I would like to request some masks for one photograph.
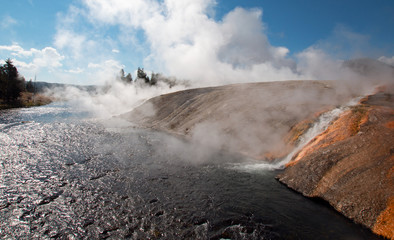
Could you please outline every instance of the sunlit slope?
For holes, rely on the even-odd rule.
[[[277,82],[241,84],[188,90],[160,96],[152,99],[130,112],[121,116],[140,126],[156,129],[187,136],[191,139],[211,147],[222,148],[254,157],[269,160],[283,157],[293,150],[300,138],[322,114],[339,105],[345,105],[353,96],[340,87],[339,83],[331,81],[287,81]],[[349,107],[322,132],[295,154],[283,173],[277,177],[280,181],[306,196],[322,198],[327,201],[337,210],[355,221],[368,227],[379,234],[393,239],[394,179],[393,171],[394,167],[394,98],[392,90],[386,89],[363,99],[357,104]]]
[[[283,183],[306,196],[322,198],[328,202],[341,213],[357,222],[370,228],[376,233],[392,239],[394,238],[394,171],[394,94],[386,91],[377,93],[363,99],[360,104],[352,107],[331,124],[328,129],[316,137],[293,157],[286,170],[277,178]]]
[[[277,82],[239,84],[216,87],[187,90],[160,96],[152,99],[130,112],[121,116],[140,126],[161,130],[181,135],[185,135],[200,143],[214,147],[221,148],[251,156],[255,158],[270,159],[267,153],[275,151],[276,155],[283,156],[292,149],[284,148],[283,139],[293,125],[312,116],[317,112],[329,109],[336,105],[341,104],[349,100],[349,96],[343,95],[341,90],[337,87],[335,82],[327,81],[285,81]]]

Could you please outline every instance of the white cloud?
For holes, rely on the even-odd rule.
[[[113,35],[106,32],[108,25],[89,19],[89,15],[86,9],[74,5],[70,5],[66,13],[58,13],[57,17],[56,32],[53,39],[55,47],[63,52],[67,56],[63,62],[65,67],[69,69],[63,72],[73,74],[72,80],[81,84],[92,84],[101,83],[109,79],[103,79],[107,77],[113,78],[112,68],[120,67],[116,70],[117,74],[122,66],[118,60],[111,60],[115,53],[120,53],[117,41],[112,39]],[[71,79],[71,77],[63,74],[61,77],[65,79]],[[75,78],[75,73],[80,73],[79,78]],[[110,73],[104,73],[104,69],[108,70]],[[97,72],[102,75],[98,76]]]
[[[51,47],[47,47],[41,50],[34,50],[34,54],[35,56],[33,60],[33,64],[34,64],[39,68],[47,67],[48,68],[57,68],[63,66],[61,62],[64,58],[64,56],[63,56],[57,52],[57,50]]]
[[[297,54],[298,61],[297,70],[305,74],[306,79],[315,79],[328,80],[337,79],[338,76],[334,77],[335,74],[341,75],[338,71],[341,67],[342,62],[332,59],[322,50],[318,48],[312,46]]]
[[[100,68],[101,65],[96,63],[89,63],[88,66],[88,68]]]
[[[66,72],[74,74],[79,74],[84,72],[84,69],[82,69],[78,67],[75,69],[71,69],[66,71]]]
[[[18,44],[11,45],[0,45],[0,52],[6,52],[8,56],[13,55],[12,60],[19,71],[23,75],[28,78],[32,78],[36,74],[45,69],[51,71],[56,69],[59,71],[62,66],[63,66],[62,62],[65,57],[58,52],[55,48],[51,47],[46,47],[40,50],[39,49],[31,48],[30,50],[26,50]]]
[[[20,68],[33,72],[45,68],[49,70],[58,69],[59,77],[55,81],[64,81],[60,77],[82,83],[95,83],[109,80],[125,66],[121,64],[122,60],[135,65],[141,64],[139,57],[144,54],[143,68],[184,79],[191,80],[197,85],[216,85],[239,82],[268,81],[296,79],[336,79],[342,77],[341,62],[332,54],[336,46],[349,49],[353,41],[355,47],[349,51],[354,54],[368,43],[368,36],[357,34],[340,25],[334,29],[332,36],[315,44],[302,52],[289,57],[289,49],[284,46],[272,46],[266,34],[267,26],[263,23],[263,9],[250,9],[236,8],[219,20],[213,18],[216,0],[136,0],[132,1],[114,0],[80,0],[69,7],[67,12],[58,14],[55,34],[53,40],[53,47],[26,50],[18,44],[7,46],[0,46],[0,51],[8,51],[15,59]],[[381,61],[391,62],[390,58],[381,57]],[[75,73],[81,74],[77,80]]]
[[[109,70],[117,70],[117,71],[125,67],[124,65],[117,61],[112,59],[99,63],[89,63],[88,66],[90,68],[97,68]]]
[[[152,0],[147,1],[137,0],[132,2],[116,0],[84,0],[90,21],[99,24],[105,24],[143,30],[150,47],[150,55],[144,59],[146,67],[172,75],[208,85],[225,83],[251,81],[263,81],[280,80],[300,78],[299,74],[295,72],[295,63],[287,57],[289,50],[284,47],[275,47],[270,44],[264,32],[265,27],[262,21],[262,11],[258,9],[247,10],[240,8],[236,8],[225,16],[222,21],[218,22],[209,17],[212,9],[216,2],[212,0],[187,0],[183,1],[169,0],[162,1]]]
[[[37,70],[37,66],[33,63],[31,62],[29,63],[15,59],[16,60],[13,60],[14,65],[22,72],[38,71]]]
[[[70,64],[83,64],[81,63],[91,60],[87,58],[96,58],[103,52],[104,48],[105,37],[102,37],[98,27],[92,26],[87,23],[87,16],[84,10],[73,5],[70,5],[66,13],[58,13],[57,16],[56,33],[54,36],[54,46],[66,53],[69,58]]]
[[[136,0],[132,1],[114,0],[109,1],[105,0],[83,0],[84,4],[89,7],[89,15],[91,20],[95,21],[108,23],[113,24],[123,23],[124,25],[140,27],[146,20],[150,19],[160,11],[160,5],[157,1],[153,0]]]
[[[322,39],[315,43],[313,47],[323,50],[331,56],[331,57],[339,59],[362,58],[371,55],[375,55],[375,52],[379,52],[370,44],[370,36],[354,32],[349,28],[344,25],[338,24],[326,39]]]
[[[382,56],[378,58],[378,60],[389,65],[394,66],[394,56],[390,58],[391,57]]]
[[[82,7],[71,6],[67,14],[59,16],[58,30],[55,39],[55,47],[69,52],[73,57],[71,64],[84,65],[89,72],[95,69],[103,69],[102,63],[114,57],[121,58],[130,52],[137,51],[145,55],[143,66],[147,69],[189,80],[200,86],[217,85],[240,82],[292,80],[290,79],[337,79],[349,76],[341,67],[342,63],[338,58],[346,59],[350,56],[356,56],[369,43],[369,37],[355,33],[340,24],[336,27],[329,38],[320,41],[299,53],[289,57],[289,49],[284,46],[272,46],[266,34],[267,27],[262,20],[263,14],[262,9],[251,9],[235,8],[218,21],[212,18],[216,0],[137,0],[133,1],[111,0],[82,0]],[[112,36],[114,32],[118,33],[117,37]],[[131,60],[134,64],[139,60]],[[123,49],[126,45],[130,49]]]
[[[12,45],[6,45],[0,46],[0,51],[8,51],[12,55],[18,58],[32,58],[31,64],[23,64],[19,59],[15,60],[21,63],[21,67],[30,66],[29,68],[55,68],[63,66],[61,62],[65,57],[58,53],[56,49],[51,47],[46,47],[40,50],[33,48],[29,49],[31,50],[26,50],[16,43]]]
[[[60,30],[56,33],[54,41],[54,45],[58,48],[64,50],[69,50],[69,51],[74,58],[79,58],[81,55],[83,49],[86,42],[86,38],[84,35],[73,32],[68,30],[62,30],[64,29]]]
[[[0,46],[0,51],[3,50],[11,52],[11,53],[13,56],[24,57],[32,56],[34,49],[26,50],[24,50],[21,46],[17,44],[12,44],[14,45],[6,45]]]
[[[13,18],[10,16],[7,15],[1,18],[3,19],[0,22],[0,28],[5,29],[6,29],[18,24],[18,21]]]
[[[90,63],[89,62],[88,67],[90,70],[88,73],[90,79],[97,84],[102,84],[107,82],[110,80],[114,80],[117,74],[119,73],[120,69],[125,68],[125,66],[118,61],[113,59],[109,59],[111,60],[106,60],[102,62],[96,63]]]

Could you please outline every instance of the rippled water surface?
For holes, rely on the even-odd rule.
[[[0,238],[21,239],[47,239],[51,238],[70,239],[257,239],[379,239],[367,230],[351,222],[325,205],[305,198],[283,186],[274,179],[277,171],[253,168],[254,163],[237,156],[204,150],[163,133],[135,129],[128,124],[116,119],[101,120],[90,118],[88,113],[77,111],[65,104],[52,104],[45,107],[0,111],[0,221]]]

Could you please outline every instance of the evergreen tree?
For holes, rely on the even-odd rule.
[[[132,77],[130,73],[128,73],[125,77],[125,74],[124,69],[121,69],[119,74],[118,79],[119,79],[124,82],[127,83],[132,83]]]
[[[124,69],[121,69],[119,75],[119,77],[122,81],[124,79],[125,75]]]
[[[25,90],[25,80],[23,77],[19,76],[17,69],[13,64],[11,60],[12,59],[7,59],[4,65],[0,67],[0,87],[1,97],[3,100],[10,101],[14,100],[18,98],[21,92]]]
[[[5,73],[4,68],[3,66],[0,66],[0,99],[5,99],[6,94],[7,90],[7,78]]]
[[[150,79],[149,78],[142,67],[142,69],[140,68],[138,68],[137,73],[137,79],[144,79],[145,83],[150,83]]]
[[[27,82],[26,87],[26,91],[33,93],[35,93],[35,88],[34,84],[31,79]]]
[[[125,81],[128,83],[132,83],[133,79],[132,81],[132,76],[129,72],[125,78]]]
[[[161,74],[157,73],[156,74],[152,72],[151,77],[150,84],[152,85],[156,85],[160,78],[162,77]]]

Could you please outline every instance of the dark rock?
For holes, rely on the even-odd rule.
[[[1,204],[0,205],[0,210],[7,208],[12,204],[8,202],[6,202]]]
[[[101,178],[107,175],[104,173],[100,173],[102,174],[99,174],[90,178],[90,180],[96,180]]]
[[[158,199],[153,199],[149,201],[150,204],[155,203],[159,201]]]
[[[64,191],[60,191],[50,196],[45,197],[38,203],[39,207],[41,205],[47,204],[53,201],[59,197],[63,192]]]
[[[355,106],[343,114],[329,126],[329,128],[304,147],[287,167],[276,179],[306,196],[323,199],[344,215],[358,223],[366,226],[376,233],[389,238],[393,238],[394,217],[393,213],[394,203],[394,177],[393,173],[394,165],[394,156],[392,150],[394,143],[394,108],[389,104],[377,104],[384,100],[380,97],[368,97],[373,100],[374,105],[367,105],[369,100],[363,101],[364,105]]]

